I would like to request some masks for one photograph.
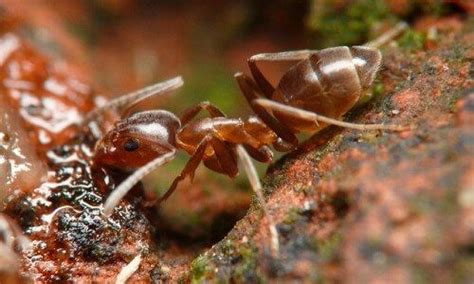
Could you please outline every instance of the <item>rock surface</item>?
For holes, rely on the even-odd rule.
[[[431,44],[430,49],[404,49],[404,38],[400,39],[400,46],[384,49],[384,63],[375,87],[384,89],[373,101],[354,110],[347,118],[360,123],[380,122],[412,126],[412,130],[399,133],[381,132],[364,132],[330,127],[313,136],[295,152],[286,156],[274,165],[265,179],[268,206],[274,217],[280,234],[281,254],[278,259],[270,256],[267,222],[255,204],[246,217],[239,221],[226,238],[194,261],[188,276],[195,281],[208,280],[254,282],[265,280],[291,281],[296,280],[358,283],[387,282],[406,283],[410,282],[467,283],[474,281],[474,257],[472,249],[474,242],[474,106],[474,26],[472,22],[464,23],[454,20],[455,25],[445,25],[442,33]]]

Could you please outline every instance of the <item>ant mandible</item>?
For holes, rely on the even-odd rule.
[[[401,22],[392,29],[373,41],[361,46],[348,47],[344,46],[328,48],[321,50],[305,50],[258,54],[249,58],[248,63],[253,79],[242,73],[236,73],[235,77],[241,90],[250,106],[258,117],[268,125],[281,139],[274,143],[275,150],[286,151],[294,148],[299,144],[295,134],[302,132],[314,132],[329,124],[362,130],[378,129],[399,131],[407,128],[395,125],[371,124],[358,124],[345,122],[337,120],[353,107],[372,84],[381,64],[382,56],[378,48],[399,34],[407,28],[407,23]],[[281,78],[276,88],[267,80],[257,65],[257,61],[298,61]]]

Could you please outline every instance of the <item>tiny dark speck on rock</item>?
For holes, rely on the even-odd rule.
[[[277,224],[276,227],[278,231],[282,236],[286,237],[293,230],[293,226],[292,226],[288,224]]]

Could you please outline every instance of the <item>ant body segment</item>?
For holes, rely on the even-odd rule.
[[[362,46],[349,47],[345,46],[328,48],[321,50],[305,50],[258,54],[249,58],[248,63],[252,78],[242,73],[236,73],[235,77],[241,90],[253,111],[283,140],[273,145],[280,151],[291,150],[299,144],[295,134],[301,132],[314,132],[329,124],[339,125],[343,127],[363,130],[376,129],[401,131],[406,128],[395,125],[369,124],[355,124],[337,120],[354,106],[372,84],[381,64],[382,57],[381,53],[377,48],[396,36],[407,27],[406,23],[401,23],[377,39]],[[276,88],[267,80],[257,65],[258,61],[299,61],[282,76]]]

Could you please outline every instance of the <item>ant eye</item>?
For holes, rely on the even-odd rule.
[[[130,138],[124,143],[123,147],[125,151],[131,152],[137,150],[139,146],[139,144],[137,140],[133,138]]]

